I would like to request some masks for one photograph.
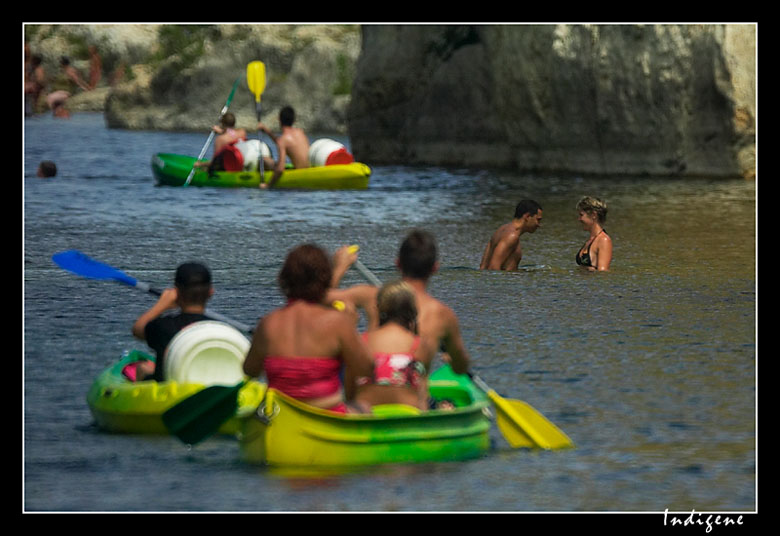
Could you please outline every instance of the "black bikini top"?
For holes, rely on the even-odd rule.
[[[576,255],[575,260],[578,265],[587,267],[591,267],[592,265],[590,257],[590,249],[592,245],[596,238],[602,233],[607,233],[602,229],[591,241],[586,252],[583,253],[581,247],[578,251]]]

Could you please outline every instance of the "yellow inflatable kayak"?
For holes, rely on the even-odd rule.
[[[371,170],[365,163],[353,162],[346,164],[338,164],[318,166],[302,169],[291,168],[284,172],[274,187],[292,189],[366,189],[370,180]],[[260,171],[217,171],[209,173],[206,169],[197,169],[188,184],[195,186],[220,187],[232,188],[239,187],[251,187],[258,188],[261,181],[268,183],[271,179],[273,172],[267,169],[261,177]],[[197,159],[189,156],[165,153],[158,153],[153,156],[151,163],[153,174],[158,185],[184,186]]]

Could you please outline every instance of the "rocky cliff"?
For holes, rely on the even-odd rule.
[[[355,63],[360,50],[360,34],[358,26],[341,25],[44,25],[27,28],[26,37],[33,51],[43,54],[48,72],[56,74],[60,54],[69,54],[84,75],[88,72],[87,45],[96,45],[102,55],[106,78],[121,65],[128,72],[121,83],[109,88],[105,83],[93,91],[76,93],[69,103],[71,110],[103,110],[108,127],[129,129],[207,131],[215,123],[237,77],[242,78],[230,107],[240,125],[253,129],[256,124],[255,100],[246,83],[245,73],[248,62],[261,59],[266,65],[267,84],[262,96],[262,120],[276,130],[278,110],[286,104],[293,105],[298,115],[297,125],[314,132],[346,133],[346,115]]]
[[[348,115],[349,134],[356,157],[371,162],[499,167],[534,172],[726,177],[755,175],[755,123],[756,29],[754,25],[557,25],[393,26],[374,25],[362,27],[363,39]]]
[[[75,95],[68,103],[72,110],[102,110],[110,128],[206,131],[214,124],[236,78],[244,75],[248,62],[259,59],[266,63],[268,84],[262,98],[264,122],[275,128],[278,109],[288,103],[298,110],[298,124],[310,132],[348,134],[356,157],[365,162],[505,168],[526,172],[591,174],[731,177],[755,175],[756,78],[756,25],[366,25],[128,25],[42,25],[25,27],[25,36],[34,52],[42,53],[49,72],[56,72],[58,55],[69,54],[84,74],[88,71],[87,45],[94,44],[103,55],[105,77],[122,67],[127,74],[122,83]],[[241,125],[255,126],[254,98],[243,80],[230,107]]]

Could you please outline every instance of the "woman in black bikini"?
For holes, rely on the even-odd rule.
[[[594,197],[584,197],[577,203],[577,209],[579,214],[578,219],[584,229],[590,233],[589,239],[577,253],[575,260],[577,264],[593,271],[608,271],[612,258],[612,240],[603,228],[607,213],[606,203]]]

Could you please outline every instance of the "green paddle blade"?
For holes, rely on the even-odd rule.
[[[216,433],[225,422],[237,413],[238,405],[238,394],[245,382],[242,382],[234,386],[222,386],[218,385],[207,387],[173,406],[163,413],[162,418],[163,422],[170,432],[187,445],[194,445]]]

